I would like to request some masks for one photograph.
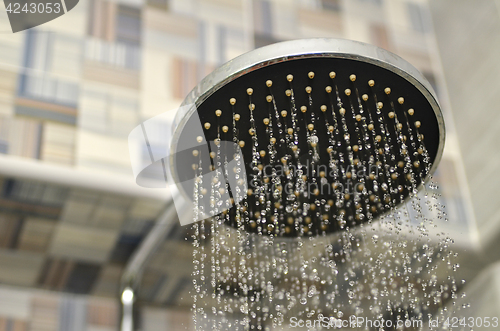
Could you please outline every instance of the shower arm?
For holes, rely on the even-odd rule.
[[[177,219],[177,212],[172,200],[170,200],[161,215],[157,218],[155,226],[151,229],[149,233],[132,256],[125,268],[121,278],[120,296],[121,308],[120,331],[134,331],[137,327],[137,323],[134,314],[138,291],[144,270],[154,253],[157,251]]]

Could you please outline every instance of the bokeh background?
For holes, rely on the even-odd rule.
[[[149,189],[136,186],[131,167],[127,135],[136,126],[151,117],[174,110],[197,82],[219,65],[249,50],[283,40],[317,37],[344,38],[367,42],[396,53],[417,67],[434,86],[445,115],[447,139],[444,155],[435,177],[447,211],[447,220],[438,220],[439,229],[454,238],[460,262],[459,277],[467,280],[471,314],[500,317],[494,262],[500,258],[500,212],[498,191],[500,163],[500,114],[498,110],[500,30],[500,1],[428,0],[82,0],[71,12],[47,24],[16,34],[10,32],[4,5],[0,3],[0,331],[108,331],[117,330],[120,312],[119,297],[122,275],[131,257],[155,225],[171,201],[169,189]],[[139,292],[140,312],[143,331],[182,330],[191,328],[191,244],[186,239],[187,230],[173,217],[162,243],[145,268]],[[149,159],[147,149],[133,153]],[[155,143],[154,148],[165,148],[162,141]]]

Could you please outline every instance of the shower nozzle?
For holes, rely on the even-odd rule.
[[[326,234],[367,222],[396,207],[418,192],[438,164],[443,150],[445,133],[442,114],[432,87],[419,71],[403,59],[385,50],[366,44],[347,40],[327,39],[309,39],[278,43],[249,52],[228,62],[210,74],[191,92],[183,103],[185,111],[178,114],[175,122],[170,167],[180,191],[198,203],[203,196],[208,198],[206,208],[220,208],[219,220],[234,227],[261,234],[290,237]],[[220,174],[211,181],[202,181],[205,175],[218,169]],[[234,176],[246,191],[227,185]],[[231,199],[225,204],[218,204],[223,192],[228,192]],[[193,134],[192,126],[201,126],[201,135]],[[185,142],[189,148],[179,148]]]

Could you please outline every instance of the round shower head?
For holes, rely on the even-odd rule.
[[[309,39],[278,43],[249,52],[228,62],[203,79],[186,98],[174,124],[174,134],[171,149],[170,168],[180,190],[189,198],[211,196],[212,206],[217,205],[217,196],[227,191],[232,197],[220,218],[227,224],[253,232],[278,236],[307,236],[333,232],[371,220],[399,205],[418,191],[436,167],[441,157],[445,134],[443,117],[432,87],[422,74],[406,61],[387,51],[371,45],[347,40],[327,39]],[[210,183],[202,180],[203,176],[220,168],[222,176]],[[237,191],[228,184],[235,175],[240,184],[244,180],[246,192]],[[199,147],[199,143],[208,145],[205,153]],[[201,126],[199,135],[191,128]],[[186,143],[189,148],[179,148],[179,143]]]

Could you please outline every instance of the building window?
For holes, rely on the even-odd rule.
[[[139,45],[141,41],[141,10],[128,6],[120,5],[118,7],[116,21],[116,41],[137,45]]]
[[[142,29],[141,10],[133,7],[102,0],[92,0],[90,6],[91,15],[89,15],[88,34],[91,37],[87,39],[85,46],[85,57],[90,60],[115,66],[127,69],[136,70],[140,69],[141,57],[141,49],[140,49]]]
[[[90,0],[90,10],[88,28],[88,35],[94,37],[111,42],[115,41],[137,45],[141,42],[142,25],[141,14],[141,10],[130,6],[115,3],[110,1],[100,0]]]
[[[52,77],[48,74],[32,73],[25,73],[21,75],[20,82],[20,86],[18,96],[38,100],[70,107],[76,109],[79,92],[79,87],[77,83],[70,82]]]
[[[26,40],[25,55],[23,61],[23,65],[26,69],[21,72],[18,89],[18,95],[22,97],[61,105],[76,108],[79,94],[79,86],[76,79],[79,74],[79,69],[80,62],[78,53],[81,52],[80,41],[72,39],[66,36],[57,35],[44,31],[39,31],[35,29],[31,29],[26,32]],[[67,67],[74,71],[69,73],[75,75],[75,81],[71,81],[67,79],[56,78],[52,71],[63,71],[68,75]]]
[[[135,70],[139,70],[141,66],[141,50],[139,46],[120,42],[110,42],[95,38],[90,38],[86,41],[85,54],[85,58],[89,60],[98,62],[126,69]]]

